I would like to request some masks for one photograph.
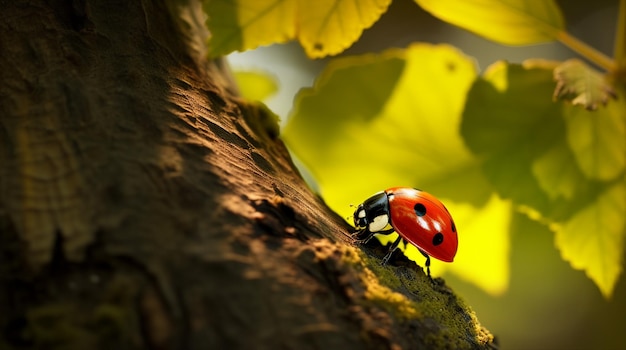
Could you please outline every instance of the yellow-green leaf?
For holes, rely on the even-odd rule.
[[[611,180],[625,171],[626,165],[626,94],[621,94],[617,101],[612,101],[604,108],[594,111],[590,111],[568,105],[564,107],[564,115],[567,125],[567,139],[570,147],[573,151],[579,166],[585,175],[591,179],[606,180]]]
[[[392,0],[318,0],[313,3],[305,0],[299,0],[297,37],[309,57],[316,58],[338,54],[347,48],[357,40],[365,29],[374,24],[387,9]]]
[[[506,202],[492,200],[492,189],[482,173],[480,161],[467,150],[459,133],[459,127],[466,94],[476,75],[473,61],[451,47],[416,44],[404,50],[391,50],[377,56],[371,55],[345,58],[333,61],[317,80],[315,87],[299,93],[293,113],[282,134],[289,146],[314,174],[326,202],[343,217],[351,216],[353,209],[350,204],[356,205],[374,193],[392,186],[407,186],[420,188],[442,198],[454,216],[460,235],[459,261],[452,265],[469,265],[452,271],[492,292],[501,292],[508,284],[508,247],[507,214],[503,215],[493,222],[495,228],[487,230],[472,223],[495,213],[507,213],[511,206]],[[484,244],[484,238],[490,235],[498,235],[499,239],[490,240],[496,253],[483,258],[493,258],[487,266],[480,267],[482,273],[476,275],[474,257],[469,251]],[[433,268],[433,274],[440,274],[442,269]],[[418,264],[423,264],[423,258],[417,258]]]
[[[624,239],[626,232],[626,178],[607,189],[597,197],[598,198],[582,209],[562,226],[556,228],[556,244],[560,251],[563,258],[569,262],[576,269],[582,269],[596,284],[604,296],[609,298],[622,271]]]
[[[532,170],[542,189],[553,199],[560,197],[567,199],[572,199],[580,183],[584,181],[584,177],[576,164],[573,154],[565,142],[560,142],[538,158],[532,163]]]
[[[236,50],[241,51],[275,43],[283,43],[289,40],[298,39],[309,57],[317,58],[340,53],[356,41],[365,29],[371,26],[386,10],[392,0],[319,0],[313,4],[305,0],[204,0],[204,8],[209,17],[207,21],[211,36],[209,44],[210,55],[214,57],[227,54]]]
[[[560,106],[552,101],[551,96],[554,86],[551,70],[535,68],[530,69],[519,65],[510,65],[504,62],[498,62],[490,67],[484,76],[474,83],[469,93],[463,116],[462,132],[470,149],[485,157],[484,172],[494,186],[503,197],[514,200],[518,204],[526,204],[538,210],[549,208],[549,197],[533,172],[533,164],[560,141],[564,143],[564,124],[560,115]]]
[[[616,93],[612,86],[607,82],[604,75],[577,59],[571,59],[564,62],[554,69],[554,79],[558,82],[554,94],[555,98],[571,101],[572,104],[581,106],[589,110],[595,110],[601,105],[605,105],[611,100],[617,97]]]
[[[505,292],[508,287],[509,277],[510,227],[512,212],[512,204],[508,201],[504,201],[494,194],[484,206],[478,208],[472,205],[446,201],[446,205],[449,211],[454,214],[455,223],[464,230],[459,232],[459,248],[454,264],[447,264],[437,261],[433,261],[431,268],[435,270],[443,269],[446,265],[451,272],[463,279],[478,286],[492,295],[499,295]],[[413,247],[408,256],[419,263],[423,264],[423,256]],[[489,278],[484,277],[485,272],[489,274]]]
[[[473,32],[486,38],[503,44],[514,45],[522,45],[533,44],[555,40],[560,32],[565,26],[562,14],[555,1],[551,0],[414,0],[424,9],[440,19]]]
[[[297,4],[296,0],[204,0],[203,7],[208,16],[207,22],[211,35],[209,43],[209,55],[213,57],[225,55],[234,51],[241,51],[275,43],[283,43],[294,38],[296,31],[295,25]]]
[[[559,228],[556,243],[563,255],[576,268],[584,269],[605,295],[609,295],[621,270],[626,195],[623,184],[603,192],[625,173],[626,151],[625,122],[621,96],[600,110],[592,112],[566,103],[553,102],[550,97],[554,84],[551,80],[553,67],[549,63],[517,65],[500,62],[490,67],[483,77],[476,80],[470,91],[463,115],[462,132],[469,147],[485,159],[484,172],[498,193],[524,208],[531,218]],[[609,252],[601,258],[595,258],[605,249]]]
[[[278,89],[278,83],[273,77],[265,73],[256,71],[234,71],[234,75],[240,92],[242,96],[251,100],[263,101],[275,94]]]

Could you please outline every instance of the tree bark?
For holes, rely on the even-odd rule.
[[[168,1],[132,0],[17,1],[0,0],[0,325],[2,332],[0,348],[101,349],[261,349],[496,348],[493,338],[441,279],[430,280],[419,267],[398,256],[388,267],[379,266],[384,247],[357,247],[350,235],[350,227],[306,187],[278,135],[278,127],[270,111],[240,99],[222,63],[206,60],[204,19],[197,0]]]

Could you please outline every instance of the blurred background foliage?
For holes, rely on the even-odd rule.
[[[264,100],[283,120],[283,136],[297,158],[307,166],[302,169],[330,206],[344,217],[351,215],[351,205],[384,188],[401,185],[421,188],[440,197],[452,212],[460,232],[459,252],[453,264],[433,262],[433,274],[442,275],[477,312],[480,320],[500,338],[503,349],[626,349],[626,282],[622,279],[626,208],[626,99],[623,76],[605,80],[604,70],[615,71],[609,58],[626,45],[617,43],[619,1],[489,1],[491,9],[468,16],[467,1],[439,1],[411,0],[371,1],[356,9],[351,1],[337,2],[331,23],[357,11],[360,15],[338,28],[315,26],[332,1],[324,1],[304,19],[297,1],[277,1],[260,17],[254,13],[270,2],[258,1],[243,14],[209,18],[208,22],[214,36],[210,44],[215,56],[295,38],[300,44],[273,45],[229,56],[245,96]],[[528,23],[528,16],[506,18],[498,6],[529,6],[537,21]],[[561,43],[578,49],[583,41],[598,51],[586,51],[597,68],[573,59],[582,57]],[[206,6],[208,15],[234,10],[230,1],[210,0]],[[329,29],[333,44],[323,45],[313,36]],[[423,266],[423,258],[410,246],[405,254]],[[347,34],[346,43],[333,37],[332,30]],[[515,23],[512,28],[484,25],[496,22]],[[337,54],[349,46],[338,58],[315,60],[309,59]],[[461,29],[434,17],[431,13],[472,31]],[[310,23],[309,31],[297,27],[291,23]],[[233,32],[233,23],[241,23],[242,32]],[[529,47],[500,45],[536,44]],[[619,52],[614,62],[625,59]]]

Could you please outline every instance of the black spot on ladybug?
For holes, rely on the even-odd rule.
[[[435,234],[432,241],[433,245],[436,246],[440,245],[443,242],[444,238],[444,237],[442,233],[439,232]]]
[[[416,205],[415,203],[414,210],[415,212],[418,217],[421,217],[425,215],[427,210],[426,211],[426,207],[421,203],[417,203]]]
[[[456,227],[454,222],[455,221],[451,220],[451,228],[452,232],[456,233],[457,231],[456,232]]]

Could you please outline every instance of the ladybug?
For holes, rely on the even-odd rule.
[[[403,187],[394,187],[374,194],[357,207],[353,215],[355,228],[361,243],[367,243],[376,233],[385,235],[397,232],[399,236],[392,244],[388,252],[382,260],[382,265],[386,264],[402,240],[415,246],[426,258],[425,264],[430,278],[430,256],[445,262],[452,262],[456,254],[458,245],[458,238],[455,224],[450,214],[446,208],[437,198],[430,194],[416,189]]]

